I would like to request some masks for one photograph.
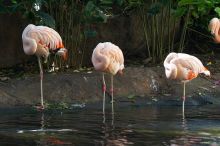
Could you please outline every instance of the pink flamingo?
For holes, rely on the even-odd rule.
[[[109,42],[104,42],[106,43],[99,43],[94,50],[92,56],[92,62],[96,70],[103,72],[102,76],[103,84],[103,115],[105,112],[105,99],[106,85],[105,81],[104,72],[111,74],[111,88],[112,104],[112,112],[114,115],[113,102],[113,76],[118,73],[122,74],[122,70],[124,69],[124,59],[123,54],[120,48],[117,46]]]
[[[214,41],[215,39],[216,43],[220,43],[220,20],[218,18],[215,18],[211,19],[211,20],[209,24],[209,28],[211,31],[211,33],[214,37]]]
[[[190,81],[198,76],[198,74],[202,73],[206,75],[206,76],[210,76],[210,71],[207,70],[203,65],[201,61],[197,58],[191,55],[186,54],[182,53],[177,53],[171,52],[173,53],[168,54],[164,62],[165,72],[167,78],[170,79],[178,80],[182,82],[183,82],[184,87],[183,88],[183,98],[182,96],[183,101],[182,106],[183,116],[184,114],[185,96],[185,83],[189,81]]]
[[[215,37],[213,38],[216,43],[220,43],[220,19],[216,18],[212,18],[210,22],[208,27],[209,27],[210,32],[211,30],[211,34]],[[220,80],[218,80],[214,82],[216,83],[214,84],[219,85],[220,84]]]
[[[65,60],[67,59],[67,50],[65,49],[60,36],[56,31],[51,28],[44,26],[36,26],[32,24],[29,24],[24,30],[22,34],[23,46],[23,47],[25,54],[30,55],[36,55],[38,59],[38,62],[40,70],[40,77],[41,97],[41,106],[37,106],[37,108],[42,110],[44,109],[43,90],[43,70],[41,62],[41,58],[42,56],[45,60],[46,63],[47,61],[47,59],[50,53],[50,51],[55,53],[60,56]]]

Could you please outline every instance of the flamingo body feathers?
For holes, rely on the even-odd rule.
[[[164,62],[165,71],[166,77],[170,79],[174,79],[184,81],[188,81],[193,79],[197,77],[198,75],[198,74],[202,73],[208,76],[210,75],[210,72],[205,68],[200,60],[194,56],[183,53],[170,53],[166,58]]]

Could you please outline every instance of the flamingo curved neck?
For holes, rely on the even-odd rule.
[[[166,77],[169,79],[176,79],[177,77],[177,69],[176,65],[172,64],[167,64],[165,65],[165,69]]]
[[[36,53],[37,49],[37,44],[35,40],[31,38],[25,36],[23,39],[23,47],[25,54],[30,55],[32,55]],[[29,45],[26,45],[27,42]]]
[[[96,50],[95,54],[92,59],[93,59],[95,69],[101,71],[105,71],[109,65],[110,60],[104,55],[101,53],[100,52],[99,48],[98,50]]]

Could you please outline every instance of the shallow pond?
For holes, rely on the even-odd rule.
[[[118,146],[131,145],[146,145],[150,146],[157,145],[170,145],[174,146],[179,145],[184,145],[188,146],[195,145],[211,145],[213,146],[220,145],[220,108],[212,105],[196,107],[186,107],[185,115],[186,115],[184,120],[182,119],[181,108],[180,106],[169,107],[167,106],[160,107],[142,106],[122,106],[116,105],[115,110],[114,121],[112,120],[111,107],[107,106],[105,123],[103,124],[102,103],[94,105],[87,105],[83,108],[75,108],[71,110],[64,110],[60,111],[54,110],[45,111],[44,113],[39,112],[28,109],[0,109],[0,146],[36,146],[77,145],[81,146],[86,145],[114,145]]]

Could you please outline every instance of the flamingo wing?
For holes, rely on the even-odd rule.
[[[111,61],[119,63],[121,65],[125,64],[124,63],[124,59],[123,54],[120,48],[117,46],[109,42],[105,42],[107,43],[104,43],[104,47],[102,51],[101,50],[102,54],[103,54],[107,56],[108,56],[108,57]]]
[[[124,62],[124,60],[122,52],[118,47],[118,49],[114,48],[110,50],[108,51],[110,52],[108,52],[111,59],[112,60],[119,63],[119,64],[123,64]]]
[[[179,57],[172,60],[171,60],[170,64],[171,63],[182,66],[183,67],[194,72],[196,74],[198,74],[202,72],[204,68],[204,67],[200,61],[201,60],[199,60],[195,57],[187,56],[189,57],[181,57],[183,58]]]
[[[48,47],[49,49],[56,50],[58,48],[62,48],[64,47],[62,41],[61,37],[60,36],[56,31],[51,28],[44,26],[36,26],[34,27],[28,31],[26,35],[29,37],[30,37],[36,40],[36,42],[42,45],[44,45]]]

